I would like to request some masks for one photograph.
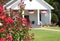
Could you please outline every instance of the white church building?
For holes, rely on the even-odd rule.
[[[41,23],[43,24],[41,25],[50,25],[51,23],[51,10],[55,9],[54,8],[46,2],[43,0],[23,0],[24,4],[26,4],[25,8],[23,9],[25,9],[23,13],[23,17],[26,16],[24,17],[29,18],[31,26],[32,27],[36,27],[42,24]],[[20,9],[18,5],[20,2],[20,0],[12,0],[10,1],[3,6],[6,7],[8,9],[12,8],[14,10],[19,10]]]

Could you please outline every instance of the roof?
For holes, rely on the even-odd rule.
[[[55,9],[50,5],[46,2],[46,1],[42,0],[44,3],[52,9]]]
[[[43,5],[38,2],[34,0],[32,2],[28,1],[24,1],[25,5],[26,3],[25,9],[47,9],[47,8],[43,6]]]
[[[29,0],[25,0],[24,3],[26,4],[25,9],[30,9],[28,10],[33,9],[55,9],[53,7],[43,0],[33,0],[31,3]],[[19,5],[20,1],[18,0],[11,0],[11,1],[4,5],[5,8],[6,6],[8,10],[10,8],[15,9],[19,9],[18,3]]]
[[[10,1],[3,6],[3,7],[7,7],[17,1],[18,0],[10,0]]]

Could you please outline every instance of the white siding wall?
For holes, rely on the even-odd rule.
[[[25,10],[25,15],[29,15],[29,17],[31,24],[32,27],[36,27],[37,25],[37,21],[38,23],[37,18],[37,11],[35,11],[35,14],[30,14],[26,11]],[[35,21],[34,25],[33,23],[32,25],[32,21]]]
[[[48,14],[49,20],[49,24],[51,24],[51,10],[49,10],[49,16]]]
[[[49,9],[47,14],[41,14],[41,19],[43,26],[45,24],[49,25],[47,24],[51,24],[51,10],[50,12]]]
[[[47,14],[41,14],[41,21],[43,25],[47,24],[45,25],[51,24],[51,9],[50,11],[49,9]],[[33,27],[37,27],[38,26],[37,22],[38,23],[37,13],[37,9],[35,12],[35,14],[30,14],[26,11],[25,10],[25,15],[29,15],[29,18],[31,22],[34,21],[36,22],[33,24],[31,23],[32,28]]]

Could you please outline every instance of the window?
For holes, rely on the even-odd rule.
[[[48,10],[41,10],[41,14],[47,14],[48,12]]]
[[[36,12],[33,10],[28,10],[29,15],[30,14],[34,14]]]
[[[32,21],[32,24],[36,23],[34,22],[36,21]]]

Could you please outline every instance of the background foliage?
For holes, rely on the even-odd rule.
[[[59,20],[57,24],[60,26],[60,0],[44,0],[54,7],[54,11],[53,9],[52,13],[55,13],[57,16]]]
[[[58,23],[59,21],[59,20],[56,14],[54,13],[52,13],[52,21],[51,19],[52,23]]]

